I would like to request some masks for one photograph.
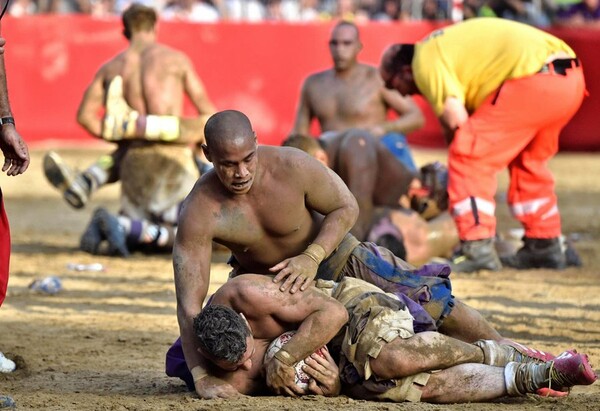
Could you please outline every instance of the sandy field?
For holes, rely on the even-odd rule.
[[[103,189],[83,211],[72,210],[43,178],[41,163],[44,150],[39,147],[32,151],[31,167],[25,175],[16,178],[0,177],[12,229],[13,249],[8,296],[0,312],[0,350],[18,363],[18,369],[12,374],[0,374],[0,393],[12,395],[19,410],[272,410],[396,410],[596,410],[600,409],[600,383],[574,389],[567,399],[552,399],[535,397],[509,398],[486,404],[435,405],[379,403],[353,400],[346,397],[327,399],[311,396],[295,399],[274,397],[246,398],[234,401],[200,400],[179,381],[166,377],[163,370],[165,352],[178,335],[170,255],[151,256],[136,254],[128,259],[92,256],[78,251],[79,236],[96,206],[103,205],[116,212],[118,207],[118,184]],[[572,347],[589,354],[593,364],[600,366],[600,188],[600,154],[560,154],[550,163],[557,179],[557,188],[565,232],[574,238],[586,266],[558,272],[544,270],[488,272],[473,274],[452,274],[455,295],[478,309],[507,337],[556,353]],[[58,150],[72,164],[84,168],[100,154],[108,151],[109,145],[91,148]],[[35,294],[27,288],[32,281],[50,275],[59,276],[64,289],[56,295]],[[503,196],[506,186],[506,174],[499,176],[500,185],[498,214],[503,229],[519,227],[508,215]],[[212,275],[212,290],[226,279],[225,254],[215,254]],[[104,264],[105,272],[78,272],[66,269],[68,263],[97,263]],[[433,159],[446,160],[442,151],[416,151],[418,163]]]

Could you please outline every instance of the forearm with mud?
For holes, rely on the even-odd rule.
[[[198,251],[187,242],[183,234],[173,249],[173,266],[177,305],[177,318],[180,330],[180,337],[185,360],[189,370],[199,365],[206,369],[205,360],[198,351],[199,345],[194,330],[194,318],[202,309],[202,303],[206,297],[210,280],[210,270],[195,260],[200,256],[210,259],[210,252],[206,252],[206,246],[198,245]]]
[[[194,384],[196,388],[200,382],[211,386],[230,385],[230,384],[211,374],[209,367],[207,365],[207,361],[198,351],[197,339],[193,331],[193,318],[182,319],[178,312],[178,319],[180,323],[180,334],[183,352],[188,367],[194,378]],[[199,379],[194,371],[195,367],[200,367],[201,371],[207,375],[203,378]]]
[[[206,365],[205,360],[198,351],[197,337],[195,335],[193,329],[193,317],[187,316],[178,309],[178,321],[180,325],[180,335],[183,352],[189,370],[191,370],[198,365],[206,369]]]
[[[325,308],[315,312],[307,317],[301,324],[294,336],[285,344],[284,349],[287,352],[290,363],[295,363],[306,358],[314,352],[329,342],[348,321],[348,316],[346,310],[340,305],[341,309],[331,309]]]

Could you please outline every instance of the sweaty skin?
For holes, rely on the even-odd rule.
[[[78,110],[77,121],[91,134],[100,139],[102,128],[102,122],[98,115],[103,106],[106,87],[115,76],[119,75],[123,76],[123,92],[128,105],[142,115],[168,115],[181,117],[183,113],[184,94],[187,94],[198,113],[198,117],[181,119],[181,136],[173,142],[185,144],[201,141],[203,137],[202,128],[207,116],[215,112],[214,107],[208,97],[203,84],[196,72],[191,61],[184,53],[161,44],[156,43],[156,34],[154,30],[134,32],[128,48],[107,62],[99,69],[91,83],[87,88]]]
[[[250,328],[253,338],[247,350],[252,350],[251,363],[245,363],[233,371],[227,371],[209,362],[209,371],[210,375],[223,381],[242,394],[255,394],[264,393],[266,388],[263,367],[280,367],[281,363],[276,358],[263,365],[264,354],[271,341],[286,331],[298,330],[285,346],[286,351],[299,360],[304,359],[331,340],[347,321],[348,315],[344,307],[335,300],[312,287],[302,293],[284,294],[278,290],[278,286],[267,277],[262,275],[246,274],[230,280],[213,295],[211,303],[230,307],[235,311],[244,315]],[[301,390],[294,386],[280,390],[281,394],[303,394]],[[295,372],[291,367],[283,367],[285,372]]]
[[[389,132],[407,133],[424,126],[424,118],[422,113],[410,96],[403,96],[394,90],[386,89],[376,67],[359,63],[357,57],[362,48],[357,27],[347,23],[335,26],[330,39],[330,51],[334,64],[333,68],[310,75],[303,83],[292,134],[310,135],[311,120],[317,118],[322,132],[329,131],[342,131],[351,128],[360,128],[368,130],[376,137],[380,137]],[[389,109],[395,112],[400,116],[394,120],[388,120]]]
[[[358,210],[356,201],[344,183],[335,173],[307,154],[295,149],[282,147],[258,146],[249,121],[243,114],[235,111],[226,111],[215,114],[207,123],[205,130],[207,144],[204,148],[206,156],[214,165],[214,169],[199,180],[184,203],[173,252],[173,260],[181,341],[187,364],[190,369],[201,363],[193,330],[193,318],[201,309],[210,283],[210,265],[213,241],[228,247],[246,273],[277,274],[274,281],[279,282],[282,293],[289,290],[293,293],[306,288],[315,275],[318,265],[302,252],[312,243],[320,245],[328,256],[334,250],[356,221]],[[202,385],[210,383],[205,379],[195,386],[198,394],[203,397]]]

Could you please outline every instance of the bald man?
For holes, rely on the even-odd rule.
[[[209,287],[212,241],[231,249],[232,278],[242,274],[271,274],[280,292],[293,293],[305,291],[314,278],[338,281],[346,276],[365,280],[399,297],[409,307],[417,331],[439,331],[452,337],[459,336],[468,342],[484,339],[498,340],[502,338],[480,314],[452,297],[448,265],[426,265],[417,270],[382,247],[359,241],[349,233],[358,216],[358,206],[354,197],[342,180],[331,170],[309,155],[294,148],[266,146],[257,146],[257,139],[249,119],[239,111],[227,110],[211,116],[205,127],[206,143],[203,147],[205,155],[214,165],[214,169],[200,178],[183,204],[173,251],[173,263],[181,341],[185,360],[195,380],[195,389],[202,398],[228,396],[228,388],[217,380],[204,376],[206,364],[198,352],[198,342],[193,331],[193,318],[202,308]],[[267,379],[281,383],[273,388],[277,391],[294,385],[294,380],[273,377],[287,375],[282,364],[267,369]]]
[[[410,96],[403,96],[394,90],[386,90],[376,67],[358,62],[358,56],[363,47],[358,27],[353,23],[343,20],[333,28],[329,42],[329,48],[333,64],[332,68],[312,74],[305,79],[302,87],[292,134],[309,135],[312,120],[317,119],[322,133],[340,133],[352,128],[358,128],[370,133],[375,138],[381,141],[386,148],[412,172],[416,173],[417,169],[406,141],[405,134],[418,129],[424,125],[424,117],[420,109]],[[390,112],[394,114],[393,118],[387,116]]]

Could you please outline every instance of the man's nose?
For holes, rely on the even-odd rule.
[[[235,176],[238,177],[242,178],[248,175],[248,170],[247,168],[243,163],[236,168]]]

